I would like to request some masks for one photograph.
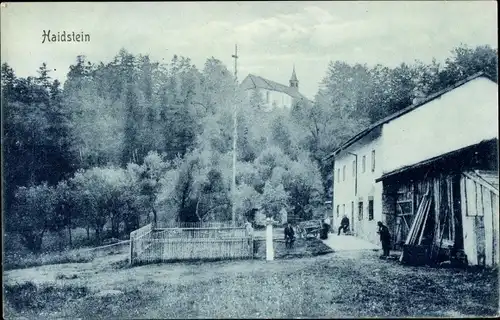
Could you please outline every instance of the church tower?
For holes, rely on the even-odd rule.
[[[292,89],[293,88],[298,91],[299,82],[297,78],[295,70],[295,66],[293,66],[293,70],[292,75],[289,81],[289,85]]]

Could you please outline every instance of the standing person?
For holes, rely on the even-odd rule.
[[[285,241],[286,246],[287,248],[291,248],[295,239],[294,231],[290,223],[288,223],[287,226],[284,231]]]
[[[248,236],[253,236],[253,230],[252,223],[250,221],[246,221],[245,224],[245,226]]]
[[[322,225],[320,236],[320,239],[324,240],[328,238],[328,230],[329,226],[326,223],[326,219],[324,219]]]
[[[345,234],[348,229],[349,231],[349,220],[346,215],[344,215],[341,221],[341,225],[338,230],[338,234],[339,236],[342,229]]]
[[[247,220],[245,224],[246,231],[247,233],[249,247],[252,243],[253,239],[253,228],[251,222]]]
[[[327,226],[327,232],[330,232],[331,228],[331,222],[329,218],[329,216],[327,216],[324,221],[324,222]]]
[[[381,221],[377,221],[378,229],[377,233],[379,233],[383,251],[383,257],[388,257],[390,252],[391,238],[390,233],[388,227],[384,225]]]

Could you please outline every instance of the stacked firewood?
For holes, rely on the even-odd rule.
[[[410,246],[421,245],[422,241],[424,237],[427,222],[429,218],[432,199],[429,189],[424,196],[421,201],[414,219],[405,242],[405,246]],[[400,258],[401,262],[403,259],[403,253]]]

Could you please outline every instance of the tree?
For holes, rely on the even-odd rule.
[[[285,191],[282,184],[274,185],[266,183],[261,199],[261,207],[267,217],[271,217],[276,220],[280,219],[279,218],[279,213],[282,208],[288,209],[289,193]]]
[[[153,215],[153,221],[155,225],[158,220],[156,207],[157,197],[160,190],[160,179],[166,172],[169,168],[169,164],[163,161],[160,155],[156,152],[150,152],[146,157],[143,164],[140,168],[139,179],[139,183],[141,187],[141,194],[144,195],[147,200],[149,208]]]
[[[72,245],[72,229],[75,225],[74,220],[77,214],[75,211],[74,200],[74,191],[71,187],[66,180],[61,180],[55,188],[55,198],[54,218],[52,222],[50,227],[50,231],[56,232],[60,233],[61,238],[64,238],[63,232],[64,228],[67,228],[69,239],[69,247],[73,246]],[[61,245],[60,250],[62,250],[62,246],[63,242],[61,241]]]
[[[140,131],[139,126],[141,122],[141,116],[139,108],[138,100],[134,85],[130,83],[127,87],[126,91],[125,106],[125,115],[124,138],[124,144],[122,162],[123,167],[130,162],[139,163],[139,145],[138,136]]]
[[[200,90],[199,101],[195,101],[194,103],[202,107],[205,114],[208,115],[213,115],[219,113],[223,110],[228,109],[232,107],[236,88],[235,84],[235,80],[232,74],[220,60],[219,60],[212,57],[206,60],[201,76],[200,83]]]
[[[22,242],[27,249],[34,253],[40,252],[42,247],[43,236],[47,230],[51,227],[51,223],[55,220],[56,195],[53,187],[45,183],[40,185],[29,187],[20,187],[17,191],[15,197],[16,205],[15,210],[11,213],[10,220],[13,230],[17,231],[21,236]]]
[[[206,175],[205,181],[200,186],[197,197],[196,210],[196,215],[199,221],[207,221],[211,220],[222,221],[230,220],[229,212],[230,202],[228,191],[224,183],[222,175],[217,169],[212,168]]]
[[[302,154],[298,161],[292,162],[290,169],[286,173],[283,178],[284,189],[289,193],[290,199],[288,207],[292,209],[295,216],[303,220],[310,220],[313,216],[314,209],[321,207],[323,202],[324,190],[321,181],[321,174],[316,164],[309,159],[306,154]]]
[[[36,83],[42,87],[46,90],[49,91],[49,90],[51,86],[51,79],[49,75],[49,71],[45,62],[43,62],[41,67],[37,70],[39,76],[36,79]]]
[[[240,184],[237,191],[235,200],[236,212],[237,216],[245,218],[246,221],[255,221],[255,215],[259,207],[260,201],[260,195],[252,186],[245,184]]]
[[[250,95],[249,102],[253,112],[261,112],[264,110],[265,106],[264,99],[262,96],[262,94],[258,88],[252,90]]]
[[[80,171],[76,173],[71,182],[76,188],[76,205],[81,215],[81,220],[86,227],[94,229],[97,243],[101,242],[103,238],[104,225],[109,221],[116,224],[116,221],[120,218],[118,209],[119,205],[118,201],[120,193],[120,186],[124,177],[123,171],[112,168],[95,168],[84,171]],[[115,234],[117,230],[113,230]]]

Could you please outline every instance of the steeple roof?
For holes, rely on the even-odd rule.
[[[290,81],[298,81],[295,70],[295,66],[293,66],[293,70],[292,75]]]

